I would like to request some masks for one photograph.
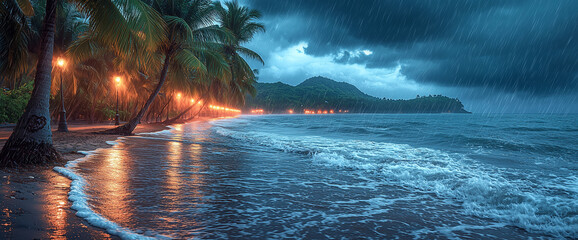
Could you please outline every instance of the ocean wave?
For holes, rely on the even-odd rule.
[[[428,148],[418,148],[405,144],[356,140],[344,140],[330,139],[318,136],[305,136],[295,137],[277,134],[260,132],[236,131],[215,125],[214,130],[218,134],[240,140],[247,143],[269,147],[282,151],[308,155],[314,164],[318,164],[345,169],[350,169],[377,173],[386,182],[433,193],[442,198],[452,199],[463,207],[464,212],[475,216],[492,218],[534,232],[545,233],[560,237],[575,237],[578,232],[578,200],[574,194],[559,194],[553,195],[548,185],[572,193],[575,189],[574,185],[567,186],[560,178],[554,178],[538,183],[528,178],[508,178],[501,169],[475,161],[462,154],[450,153]],[[528,146],[513,143],[499,142],[497,144],[513,149],[521,149]],[[466,139],[484,145],[497,143],[487,139]]]
[[[462,144],[471,148],[478,149],[502,150],[512,152],[534,152],[542,154],[547,154],[557,156],[571,154],[576,151],[566,146],[554,145],[544,141],[538,142],[529,142],[525,140],[507,139],[503,137],[473,136],[469,136],[462,134],[436,134],[435,137],[444,141],[451,141],[452,144]]]
[[[341,127],[336,130],[338,132],[346,133],[363,134],[368,134],[372,133],[366,128],[368,127]]]

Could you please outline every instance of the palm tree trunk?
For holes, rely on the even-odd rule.
[[[165,60],[158,83],[155,89],[151,94],[145,104],[141,109],[136,117],[132,118],[129,122],[123,125],[116,128],[110,129],[98,133],[107,134],[112,134],[131,135],[134,130],[156,97],[160,91],[166,80],[167,72],[171,61],[172,51],[168,51],[166,55]]]
[[[194,107],[197,105],[199,101],[197,101],[182,112],[180,114],[173,118],[165,121],[164,124],[171,124],[173,123],[184,115],[188,112]]]
[[[36,70],[34,87],[31,96],[24,113],[19,120],[13,132],[0,153],[0,167],[12,167],[43,164],[56,161],[61,159],[60,155],[54,148],[52,144],[52,135],[50,123],[50,118],[49,103],[51,84],[51,75],[53,54],[56,13],[57,0],[46,0],[46,12],[43,24],[41,39],[40,51]]]
[[[173,97],[172,94],[171,96],[168,100],[163,106],[155,119],[156,119],[157,123],[159,120],[157,120],[162,118],[162,113],[163,113],[165,109],[171,101]]]
[[[200,107],[199,111],[197,111],[194,115],[184,121],[188,121],[192,120],[197,117],[200,113],[206,106],[207,102],[204,102],[202,106]]]

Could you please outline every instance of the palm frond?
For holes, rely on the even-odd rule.
[[[66,52],[66,56],[71,62],[78,63],[82,62],[96,55],[98,51],[98,45],[92,35],[85,34],[81,36],[69,46]]]
[[[163,18],[167,25],[169,37],[168,35],[169,41],[176,43],[188,42],[193,40],[193,31],[186,21],[180,17],[174,16],[169,16],[165,15]]]
[[[190,71],[195,71],[201,74],[206,74],[207,72],[207,68],[203,63],[202,61],[198,59],[196,55],[190,50],[189,49],[185,49],[183,50],[178,52],[174,57],[173,65],[178,66],[184,69],[188,69]]]
[[[24,15],[28,16],[29,17],[34,15],[34,9],[30,0],[16,0],[20,9]]]
[[[263,65],[265,64],[263,60],[259,54],[247,48],[243,47],[238,47],[237,50],[239,53],[243,54],[248,57],[258,61],[262,63]]]
[[[112,46],[118,54],[126,54],[138,47],[138,43],[142,42],[145,47],[150,50],[154,50],[165,38],[165,29],[164,22],[160,16],[151,7],[139,0],[103,0],[99,1],[85,0],[71,0],[76,4],[80,11],[90,17],[90,31],[94,33],[102,45]]]

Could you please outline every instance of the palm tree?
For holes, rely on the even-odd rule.
[[[221,26],[232,34],[234,38],[223,39],[225,44],[213,45],[214,48],[218,47],[221,54],[225,55],[229,69],[229,71],[223,75],[210,77],[210,81],[204,85],[203,96],[204,103],[213,102],[218,102],[230,104],[244,103],[246,93],[253,95],[257,92],[254,86],[256,79],[255,73],[239,53],[257,60],[264,64],[262,58],[255,52],[240,45],[250,41],[256,33],[265,31],[265,27],[261,24],[253,21],[260,18],[261,14],[258,11],[239,6],[237,1],[225,3],[226,9],[218,1],[214,5],[219,18],[219,22]],[[198,104],[193,104],[176,117],[165,122],[166,123],[173,123]],[[199,110],[194,116],[198,115],[205,105],[203,105]]]
[[[15,0],[5,0],[0,3],[0,87],[6,82],[11,89],[17,87],[19,80],[28,70],[28,57],[29,59],[28,43],[31,37],[32,31],[28,23],[28,17],[34,16],[34,11],[30,2],[24,1],[20,4]]]
[[[263,59],[255,52],[240,45],[249,42],[257,33],[266,31],[264,25],[254,21],[262,17],[259,11],[250,9],[239,5],[236,0],[225,3],[226,9],[218,1],[215,4],[219,17],[220,25],[230,31],[235,37],[226,43],[223,52],[226,57],[230,67],[231,77],[228,88],[229,98],[237,102],[244,102],[244,98],[247,93],[254,95],[256,91],[253,84],[257,82],[253,71],[247,63],[239,54],[240,53],[248,57],[256,60],[264,64]]]
[[[209,0],[170,0],[166,1],[156,0],[152,4],[153,8],[161,14],[167,27],[165,32],[166,40],[160,46],[158,51],[164,58],[156,87],[151,93],[147,100],[136,116],[127,123],[117,128],[104,131],[101,133],[130,135],[139,123],[152,103],[163,87],[168,77],[174,80],[183,79],[190,79],[191,76],[197,76],[202,77],[213,71],[222,71],[222,66],[226,64],[220,55],[212,52],[210,42],[229,37],[228,33],[217,26],[211,25],[215,19],[215,14],[214,9]],[[209,70],[206,66],[212,66]]]
[[[52,136],[50,124],[49,102],[51,86],[51,76],[55,35],[56,13],[58,0],[47,0],[42,28],[40,47],[33,91],[24,113],[19,120],[13,132],[0,153],[0,166],[18,166],[47,163],[59,160],[60,156],[52,145]],[[147,5],[138,0],[127,0],[118,6],[112,1],[73,0],[80,12],[90,16],[90,32],[98,35],[98,40],[105,45],[110,45],[117,53],[126,53],[134,51],[137,43],[143,42],[143,45],[150,49],[157,48],[156,43],[162,41],[164,36],[157,34],[163,32],[164,25],[157,14]],[[25,0],[20,0],[23,4],[19,4],[20,8],[31,3]]]

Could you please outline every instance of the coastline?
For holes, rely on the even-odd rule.
[[[104,130],[116,126],[107,124],[79,124],[71,123],[69,127],[70,132],[62,133],[53,131],[53,144],[65,160],[60,163],[28,169],[16,170],[0,170],[0,192],[3,197],[0,203],[1,216],[0,221],[1,230],[0,239],[35,239],[58,238],[103,239],[120,239],[116,236],[110,235],[102,229],[92,226],[84,219],[76,216],[76,211],[71,208],[72,202],[68,201],[68,196],[71,180],[53,170],[54,167],[62,167],[68,162],[84,157],[80,152],[92,151],[101,148],[107,148],[111,147],[107,142],[117,140],[122,135],[110,135],[96,134],[92,132]],[[170,128],[161,124],[142,124],[135,129],[134,134],[165,130]],[[0,128],[0,147],[2,147],[12,132],[12,128]]]

